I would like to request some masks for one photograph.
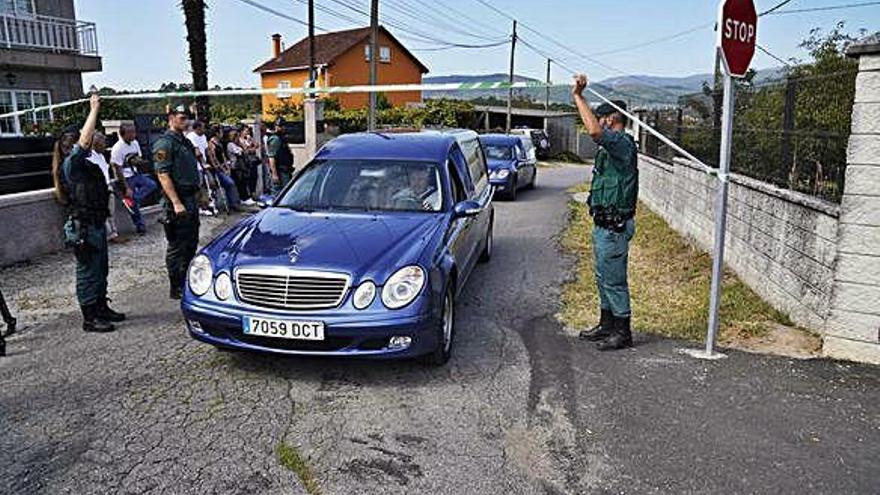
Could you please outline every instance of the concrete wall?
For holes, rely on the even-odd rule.
[[[783,190],[733,173],[730,186],[728,227],[725,258],[726,264],[764,299],[790,316],[794,322],[818,333],[823,332],[830,305],[839,210],[836,205],[794,192]],[[678,160],[672,165],[641,155],[640,160],[640,199],[660,215],[676,230],[692,240],[704,250],[711,251],[714,235],[714,214],[715,180],[684,160]]]
[[[829,356],[880,364],[880,35],[851,46],[848,55],[860,57],[848,153],[845,187],[842,199],[836,270],[834,276],[834,293],[822,352]]]
[[[62,226],[66,218],[64,210],[55,200],[52,189],[43,190],[0,196],[0,267],[34,258],[63,249]],[[121,203],[117,201],[117,227],[121,234],[133,234],[135,229],[128,214]],[[159,206],[142,208],[148,229],[160,227],[156,222],[159,212]]]

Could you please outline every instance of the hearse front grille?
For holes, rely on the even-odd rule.
[[[339,306],[343,300],[349,287],[350,277],[345,274],[329,272],[299,270],[284,268],[241,268],[236,271],[236,284],[240,300],[252,305],[276,309],[307,310],[331,309]]]

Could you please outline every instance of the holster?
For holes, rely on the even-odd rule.
[[[598,207],[590,209],[595,225],[599,227],[614,231],[619,233],[625,230],[627,221],[632,218],[632,215],[621,212],[615,208],[605,208]]]

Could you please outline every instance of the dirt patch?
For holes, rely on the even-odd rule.
[[[634,330],[701,342],[705,337],[711,275],[711,258],[709,254],[693,246],[644,205],[640,205],[636,217],[636,234],[631,244],[629,274],[632,299]],[[765,302],[732,272],[726,271],[724,275],[720,315],[719,341],[722,345],[748,351],[799,357],[814,357],[820,345],[817,338],[805,330],[795,327],[788,317]],[[593,270],[591,235],[592,223],[583,200],[588,186],[584,185],[573,189],[576,199],[570,202],[570,224],[562,237],[563,247],[578,257],[576,274],[563,290],[563,306],[558,318],[573,332],[592,325],[598,320],[598,299]]]

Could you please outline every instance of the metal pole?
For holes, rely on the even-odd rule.
[[[309,48],[309,87],[314,89],[316,76],[315,71],[315,34],[314,30],[315,26],[314,5],[314,0],[309,0],[308,5],[308,26]],[[310,94],[309,97],[313,98],[315,94]]]
[[[371,11],[370,53],[369,64],[369,84],[374,87],[377,83],[378,34],[379,30],[378,17],[379,0],[372,0]],[[373,131],[376,127],[376,115],[377,95],[375,91],[370,91],[369,97],[368,130]]]
[[[509,76],[509,83],[514,83],[514,70],[515,50],[517,38],[516,28],[518,23],[514,19],[511,41],[510,63]],[[509,88],[508,91],[506,125],[506,133],[510,132],[512,125],[512,106],[513,88]]]
[[[549,112],[550,93],[551,73],[551,66],[552,60],[548,58],[547,60],[546,73],[546,81],[547,85],[545,95],[545,112]]]
[[[725,73],[723,82],[724,90],[722,116],[722,123],[717,195],[716,201],[715,239],[714,244],[713,267],[710,298],[710,309],[705,351],[707,356],[713,355],[719,323],[719,312],[723,271],[723,263],[726,223],[726,216],[728,192],[728,175],[730,169],[734,106],[734,89],[731,76]]]

